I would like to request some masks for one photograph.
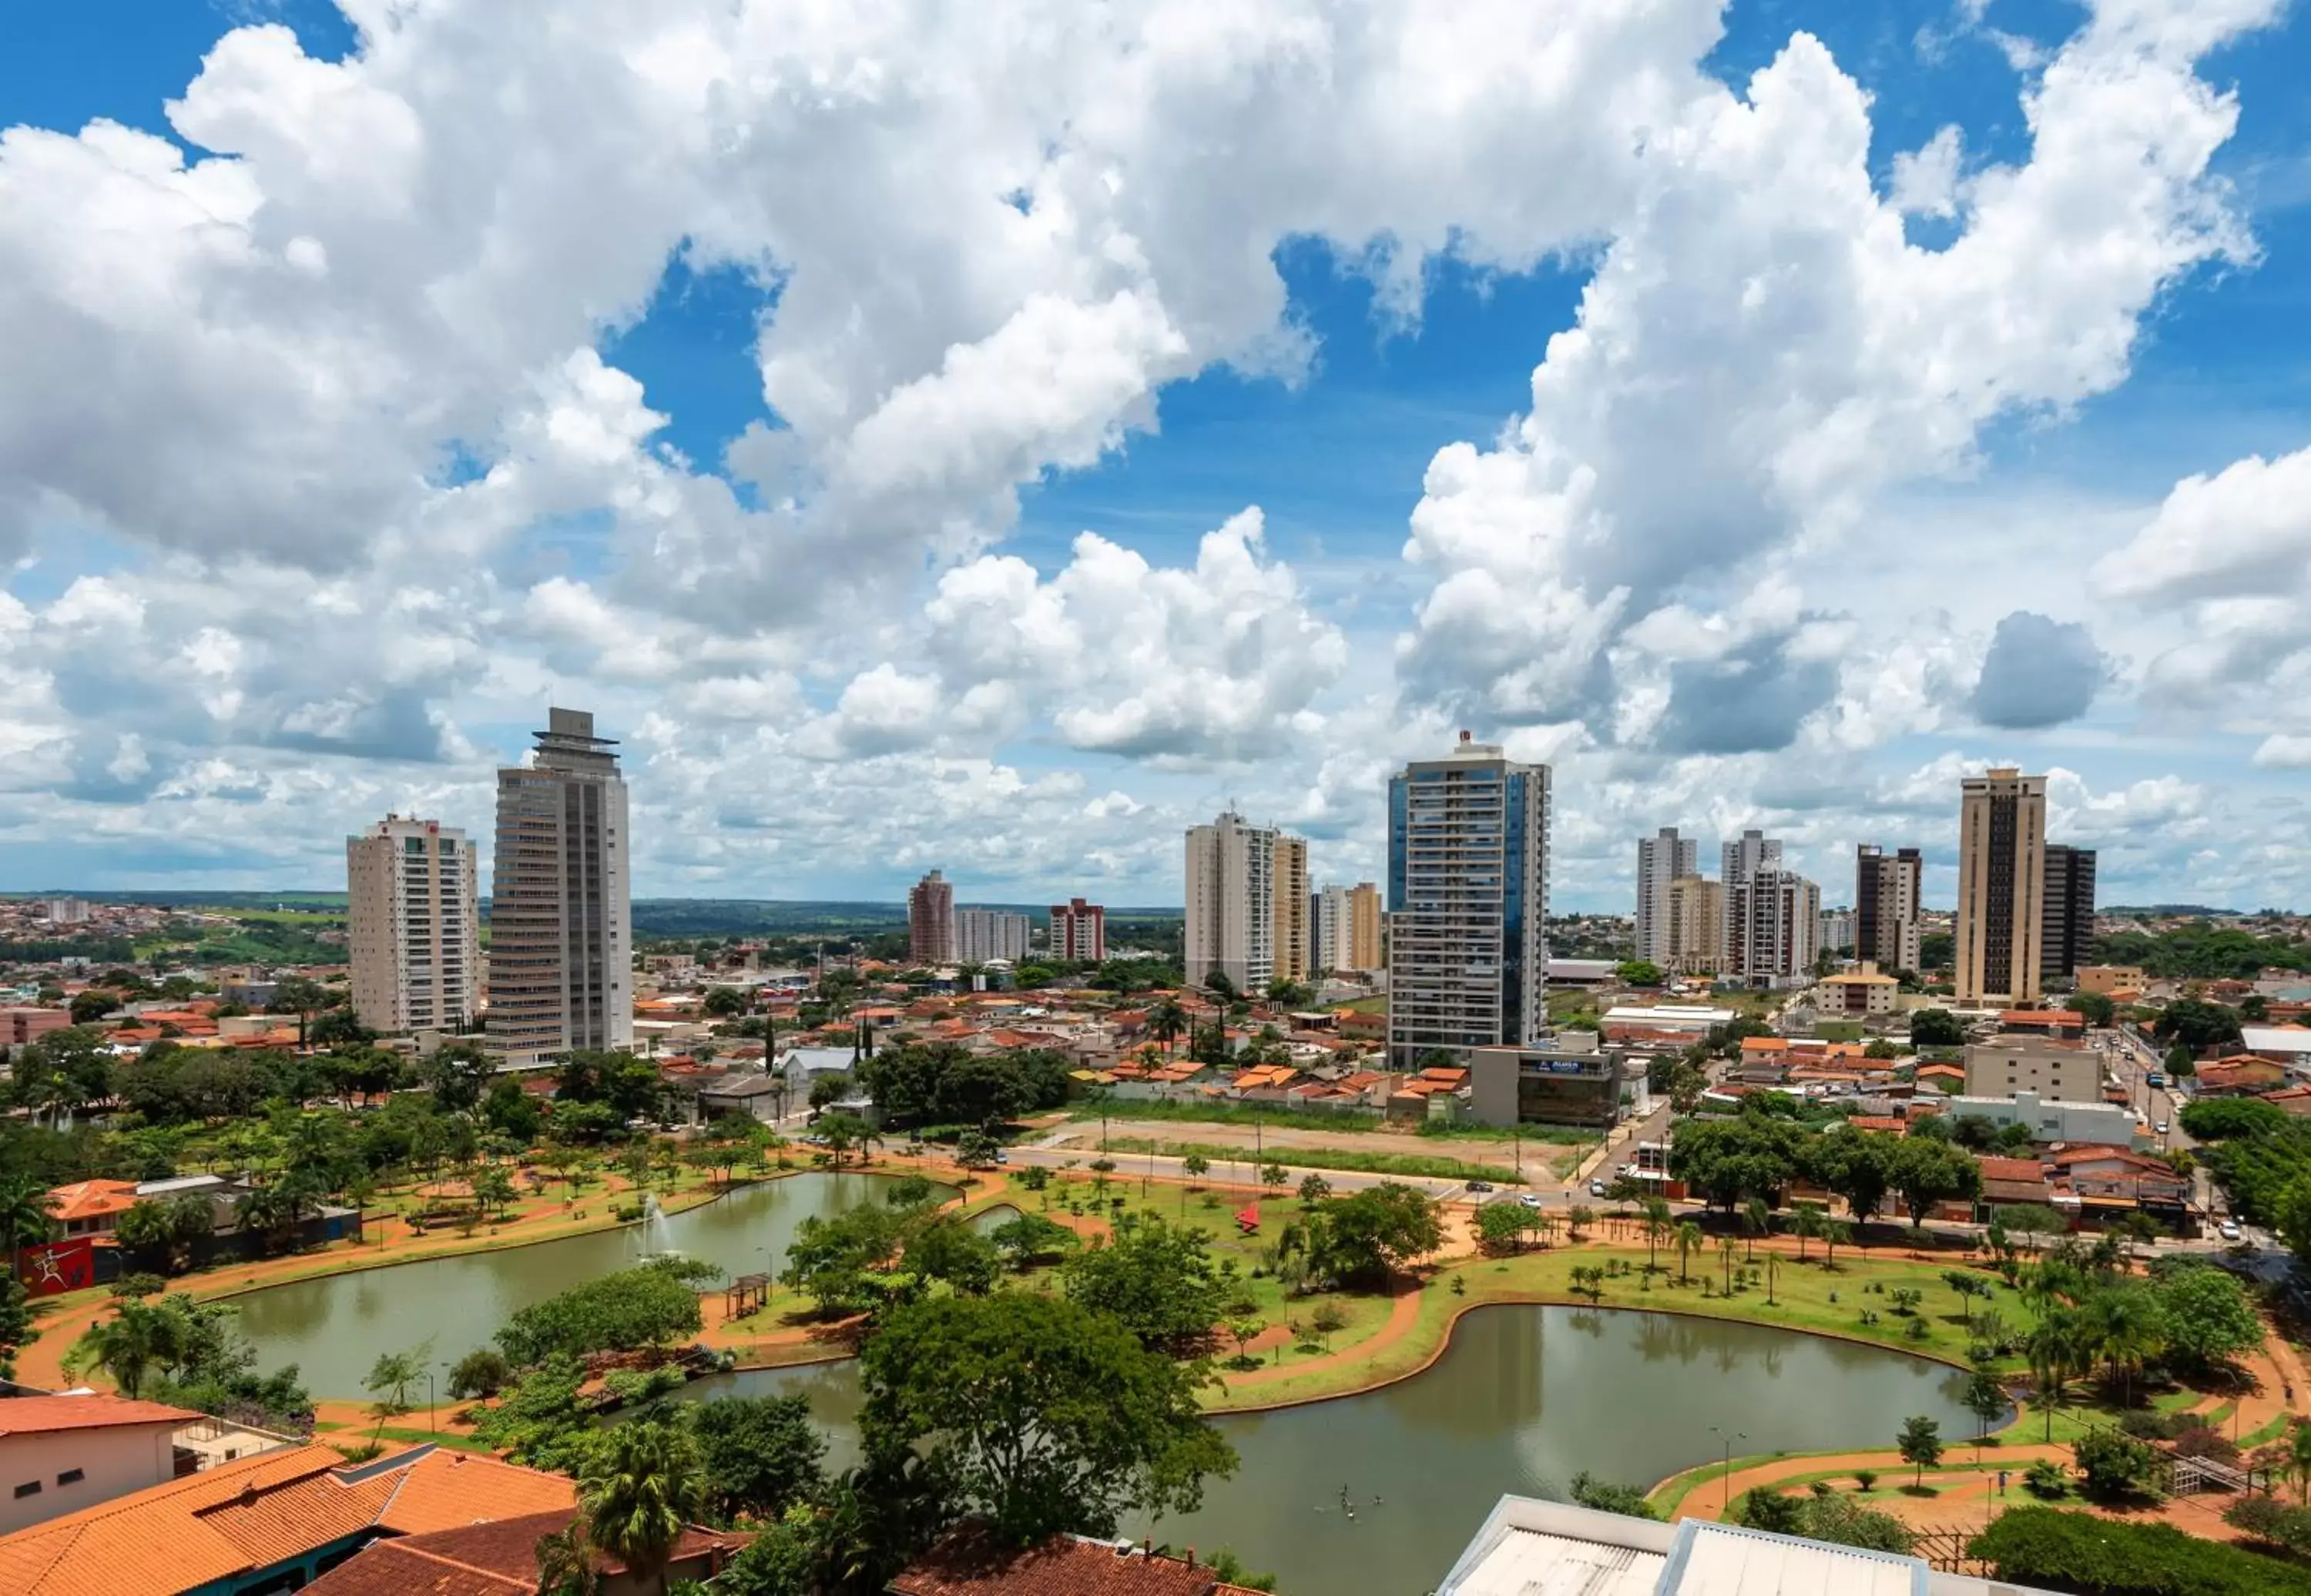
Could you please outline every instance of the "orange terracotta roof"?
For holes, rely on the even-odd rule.
[[[99,1179],[51,1188],[48,1194],[54,1202],[50,1216],[58,1222],[83,1219],[126,1210],[135,1202],[135,1182]]]
[[[0,1437],[156,1423],[182,1424],[201,1418],[200,1413],[162,1404],[97,1394],[75,1396],[57,1395],[19,1398],[0,1402]]]
[[[1780,1037],[1765,1037],[1752,1036],[1742,1038],[1741,1050],[1745,1054],[1753,1053],[1783,1052],[1791,1050],[1790,1039]]]
[[[1906,1129],[1906,1121],[1899,1117],[1878,1116],[1852,1116],[1848,1121],[1854,1129],[1866,1131],[1901,1132]]]
[[[888,1588],[896,1596],[1250,1596],[1242,1588],[1218,1581],[1209,1567],[1157,1554],[1137,1552],[1121,1556],[1112,1544],[1061,1535],[1024,1552],[990,1548],[975,1531],[957,1531],[894,1578]]]
[[[312,1596],[531,1596],[537,1585],[536,1544],[541,1538],[564,1529],[575,1514],[571,1510],[558,1510],[422,1534],[380,1539],[304,1588]],[[743,1531],[712,1531],[685,1528],[672,1554],[668,1574],[678,1579],[714,1571],[753,1538]],[[616,1558],[604,1558],[603,1573],[615,1576],[625,1572]]]
[[[416,1533],[574,1505],[574,1486],[566,1478],[460,1453],[419,1449],[353,1469],[332,1448],[305,1444],[237,1460],[0,1538],[0,1588],[15,1596],[170,1596],[258,1571],[371,1528],[394,1533]]]
[[[2001,1024],[2012,1026],[2059,1026],[2080,1027],[2085,1025],[2084,1016],[2079,1012],[2061,1010],[2010,1010],[2001,1012],[1999,1017]]]

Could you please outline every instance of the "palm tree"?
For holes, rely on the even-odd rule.
[[[1167,994],[1153,1007],[1148,1017],[1148,1030],[1164,1043],[1167,1052],[1172,1051],[1180,1034],[1188,1026],[1188,1016],[1174,994]]]
[[[1731,1294],[1731,1274],[1735,1255],[1740,1250],[1740,1243],[1729,1234],[1720,1236],[1718,1244],[1724,1272],[1724,1291],[1729,1297]]]
[[[21,1257],[23,1247],[45,1243],[50,1237],[51,1212],[57,1204],[49,1190],[30,1173],[18,1173],[0,1182],[0,1235],[5,1235],[10,1250],[10,1279],[21,1277]]]
[[[671,1425],[639,1421],[616,1427],[588,1463],[580,1478],[579,1495],[591,1543],[619,1560],[637,1580],[653,1583],[660,1596],[667,1596],[667,1565],[685,1525],[702,1508],[705,1483],[695,1449],[686,1432]]]
[[[1852,1226],[1845,1221],[1828,1218],[1825,1217],[1821,1224],[1820,1233],[1826,1246],[1826,1268],[1833,1266],[1836,1245],[1850,1243],[1853,1235]]]
[[[2124,1395],[2131,1401],[2131,1379],[2163,1346],[2158,1304],[2140,1286],[2108,1290],[2096,1296],[2089,1307],[2088,1323],[2097,1352],[2106,1361],[2112,1377],[2122,1383]]]
[[[1770,1233],[1770,1208],[1762,1197],[1751,1197],[1746,1205],[1743,1215],[1743,1224],[1749,1239],[1747,1261],[1755,1262],[1755,1239]]]
[[[1800,1262],[1805,1261],[1807,1243],[1809,1239],[1820,1236],[1823,1233],[1825,1215],[1819,1206],[1812,1203],[1802,1203],[1796,1206],[1791,1227],[1801,1242]]]
[[[2047,1313],[2028,1340],[2025,1348],[2035,1386],[2034,1399],[2046,1416],[2046,1439],[2050,1441],[2053,1412],[2063,1400],[2064,1388],[2075,1367],[2080,1339],[2080,1329],[2071,1310],[2057,1308]]]
[[[1697,1223],[1688,1220],[1676,1225],[1675,1243],[1679,1259],[1679,1281],[1681,1285],[1689,1283],[1688,1260],[1691,1252],[1700,1248],[1704,1242],[1703,1234]]]
[[[1657,1252],[1660,1243],[1669,1235],[1674,1225],[1671,1210],[1666,1200],[1658,1197],[1649,1197],[1644,1203],[1644,1230],[1648,1244],[1648,1275],[1657,1269]]]
[[[538,1567],[538,1591],[542,1596],[597,1596],[604,1583],[604,1572],[588,1533],[585,1517],[577,1515],[562,1531],[540,1537],[534,1548]]]
[[[2299,1503],[2311,1496],[2311,1422],[2298,1418],[2294,1423],[2287,1437],[2285,1461],[2287,1472],[2297,1483]]]

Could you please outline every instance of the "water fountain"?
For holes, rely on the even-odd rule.
[[[678,1255],[673,1243],[671,1225],[656,1194],[645,1194],[643,1199],[644,1213],[638,1234],[644,1261]]]

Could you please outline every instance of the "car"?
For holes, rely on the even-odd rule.
[[[1490,1182],[1476,1179],[1472,1179],[1466,1182],[1466,1190],[1470,1192],[1491,1192],[1496,1189]]]
[[[2169,1122],[2164,1120],[2157,1121],[2154,1126],[2155,1133],[2161,1136],[2167,1135],[2169,1129]]]
[[[2163,1089],[2167,1084],[2166,1077],[2161,1071],[2151,1071],[2146,1075],[2146,1084],[2153,1089]]]
[[[998,1148],[994,1155],[995,1162],[999,1164],[1008,1164],[1007,1150]]]
[[[1607,1183],[1600,1178],[1592,1178],[1589,1183],[1589,1191],[1592,1196],[1601,1198],[1608,1194]]]
[[[1538,1193],[1527,1192],[1519,1195],[1516,1199],[1520,1205],[1530,1209],[1539,1209],[1542,1205],[1542,1199]]]
[[[2235,1221],[2226,1220],[2219,1227],[2220,1235],[2225,1241],[2236,1242],[2242,1239],[2241,1228]]]

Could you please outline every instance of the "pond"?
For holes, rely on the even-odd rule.
[[[1125,1528],[1208,1553],[1227,1545],[1256,1570],[1276,1573],[1286,1591],[1317,1596],[1397,1596],[1434,1588],[1502,1493],[1561,1495],[1577,1471],[1640,1487],[1722,1454],[1713,1426],[1737,1436],[1735,1454],[1889,1445],[1905,1417],[1933,1417],[1952,1443],[1975,1432],[1961,1401],[1965,1375],[1942,1365],[1855,1344],[1755,1326],[1632,1311],[1496,1305],[1466,1315],[1444,1356],[1427,1372],[1367,1395],[1218,1421],[1243,1461],[1233,1479],[1208,1482],[1205,1506],[1190,1517]],[[854,1461],[859,1390],[852,1363],[721,1375],[689,1387],[691,1396],[795,1391],[808,1396],[838,1467]],[[1353,1521],[1339,1510],[1343,1487],[1356,1510]]]
[[[265,1288],[232,1299],[266,1373],[295,1363],[307,1389],[318,1397],[362,1399],[362,1382],[379,1353],[407,1350],[431,1339],[430,1362],[440,1374],[464,1354],[485,1344],[515,1311],[585,1279],[635,1264],[646,1250],[670,1250],[712,1262],[731,1275],[776,1267],[804,1217],[833,1215],[879,1198],[893,1177],[864,1173],[805,1173],[739,1188],[714,1202],[643,1225],[464,1256],[432,1260]]]

